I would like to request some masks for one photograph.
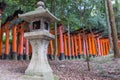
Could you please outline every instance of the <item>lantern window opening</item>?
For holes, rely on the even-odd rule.
[[[41,21],[39,19],[38,21],[34,21],[32,25],[33,26],[33,30],[36,30],[41,28]]]
[[[48,30],[49,24],[46,22],[44,22],[44,26],[45,24],[44,28],[47,30]]]

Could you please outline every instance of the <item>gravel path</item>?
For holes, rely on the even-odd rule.
[[[59,80],[120,80],[120,60],[117,60],[113,61],[107,63],[109,64],[102,63],[104,64],[97,64],[100,62],[96,62],[98,63],[91,61],[93,62],[90,62],[91,71],[89,72],[87,69],[86,62],[82,60],[71,60],[73,61],[67,60],[69,61],[50,61],[51,68],[53,69],[54,74],[58,76],[59,78]],[[6,60],[0,60],[0,80],[19,80],[19,77],[23,75],[25,70],[27,67],[29,63],[29,61],[18,61],[12,60],[10,61]],[[117,66],[119,66],[118,68],[114,68]],[[109,66],[111,65],[111,62],[113,66]],[[117,65],[113,65],[115,64],[117,63]]]

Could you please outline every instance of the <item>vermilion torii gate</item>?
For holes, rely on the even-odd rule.
[[[2,34],[3,36],[2,32],[1,23],[2,17],[2,13],[6,6],[6,3],[2,2],[0,2],[0,58],[2,58]]]
[[[68,36],[68,32],[66,31],[64,31],[64,26],[63,24],[59,26],[58,27],[57,35],[58,45],[58,52],[56,55],[55,51],[55,41],[50,41],[50,43],[48,49],[48,55],[54,57],[52,56],[57,55],[61,60],[73,58],[79,58],[83,55],[86,55],[87,52],[90,55],[96,56],[100,56],[107,55],[109,52],[110,45],[109,42],[108,35],[106,36],[102,35],[102,31],[99,30],[94,28],[92,29],[92,33],[89,29],[85,29],[85,34],[83,34],[83,29],[81,28],[72,32],[70,32],[70,37]],[[16,22],[19,18],[18,19],[18,14],[24,12],[19,9],[14,12],[13,15],[8,16],[8,17],[4,23],[0,27],[0,59],[4,53],[3,59],[7,59],[11,58],[14,59],[18,59],[23,60],[24,56],[26,57],[27,54],[27,60],[29,57],[29,53],[31,56],[32,50],[32,49],[27,39],[23,37],[23,35],[26,30],[24,26],[25,26],[26,22],[22,21]],[[6,4],[3,2],[1,2],[0,5],[0,24],[2,16],[1,18],[2,13],[5,8]],[[12,30],[12,44],[9,40],[10,35],[9,37],[10,30]],[[4,32],[6,35],[5,44],[3,44],[2,39]],[[12,46],[12,50],[10,53],[10,43]],[[5,52],[3,52],[3,45],[5,45]],[[14,24],[12,24],[11,28],[10,26],[13,21],[15,21]],[[86,40],[84,40],[84,35],[86,36]],[[54,34],[54,30],[53,29],[52,34]],[[70,43],[69,41],[70,38]]]
[[[25,30],[24,26],[26,22],[22,21],[21,23],[21,21],[17,22],[18,16],[18,14],[20,14],[24,12],[22,11],[20,9],[16,10],[13,14],[13,15],[8,16],[6,20],[2,25],[0,28],[0,39],[1,37],[0,42],[0,57],[4,59],[10,59],[8,58],[17,59],[18,56],[18,59],[22,60],[24,55],[25,55],[25,58],[26,56],[28,60],[28,54],[29,50],[28,52],[29,45],[27,39],[26,39],[23,37],[24,33],[24,28]],[[1,51],[3,50],[2,47],[3,49],[2,45],[4,45],[2,41],[3,33],[7,34],[4,36],[6,36],[5,41],[5,52]],[[2,15],[2,12],[5,8],[6,4],[3,2],[1,2],[0,5],[0,12]],[[9,37],[10,33],[10,30],[12,30],[12,45],[9,41],[9,39],[10,35]],[[12,50],[10,53],[10,48],[12,48]],[[12,46],[13,47],[10,47],[10,43]],[[13,22],[14,22],[13,25],[12,23]],[[10,26],[11,24],[12,24],[12,26]],[[26,52],[27,54],[24,53]],[[25,46],[25,50],[24,48]]]

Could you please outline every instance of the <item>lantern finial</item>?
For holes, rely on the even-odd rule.
[[[43,7],[44,9],[45,6],[44,2],[40,1],[37,3],[38,8],[39,7]]]

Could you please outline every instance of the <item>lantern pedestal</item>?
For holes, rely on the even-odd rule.
[[[50,40],[54,38],[54,35],[53,35],[49,33],[50,27],[50,23],[52,22],[56,22],[60,20],[51,13],[49,11],[47,8],[45,8],[44,2],[40,1],[37,4],[38,7],[33,11],[28,12],[23,14],[20,14],[19,17],[23,19],[25,21],[30,23],[30,27],[29,28],[30,32],[25,33],[24,36],[29,39],[32,46],[32,50],[33,50],[32,54],[32,58],[30,63],[28,67],[25,72],[26,75],[24,76],[31,76],[32,78],[32,79],[27,79],[28,80],[54,80],[54,79],[53,75],[52,70],[49,65],[48,63],[47,56],[47,48]],[[37,75],[37,79],[33,79],[33,76],[34,77],[36,77]]]
[[[28,67],[25,72],[26,75],[31,76],[37,76],[42,79],[39,80],[54,80],[54,75],[53,77],[52,68],[51,70],[49,63],[48,65],[47,54],[47,48],[50,40],[54,38],[54,35],[50,34],[48,31],[44,30],[41,31],[31,32],[29,32],[25,33],[24,36],[29,39],[32,46],[32,51],[33,49],[32,54],[32,58]]]

